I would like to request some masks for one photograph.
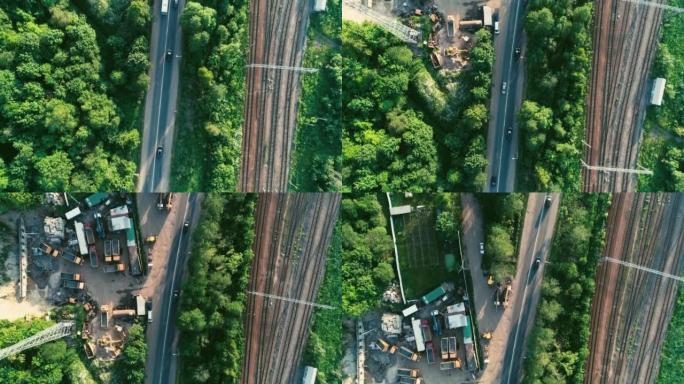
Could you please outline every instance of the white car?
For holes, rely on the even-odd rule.
[[[479,246],[480,251],[480,255],[484,255],[484,243],[482,242],[480,242],[480,248]]]

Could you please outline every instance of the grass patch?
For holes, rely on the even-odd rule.
[[[326,271],[324,279],[318,294],[317,303],[334,306],[333,310],[316,308],[314,312],[313,321],[302,363],[318,368],[317,384],[339,383],[342,379],[341,364],[343,353],[343,347],[341,326],[343,315],[341,306],[342,284],[341,264],[342,260],[342,240],[339,223],[333,235],[326,265]]]

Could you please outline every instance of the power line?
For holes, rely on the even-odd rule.
[[[263,64],[250,64],[245,67],[252,68],[277,69],[278,70],[287,70],[303,72],[308,73],[314,73],[319,71],[319,69],[315,68],[296,67],[290,66],[277,65]]]
[[[628,267],[633,268],[655,274],[665,278],[673,279],[678,281],[684,283],[684,278],[664,272],[653,269],[646,267],[641,266],[633,263],[612,258],[608,257],[604,257],[599,260],[599,262],[604,261],[623,265]]]
[[[658,3],[652,1],[636,0],[623,0],[621,1],[628,2],[640,5],[650,6],[667,10],[670,10],[675,12],[680,13],[684,12],[684,8],[681,8]]]
[[[298,304],[307,305],[325,309],[335,309],[335,307],[327,305],[301,300],[289,298],[281,296],[257,292],[247,291],[248,294],[252,294],[258,296],[266,297],[272,299],[281,300]]]

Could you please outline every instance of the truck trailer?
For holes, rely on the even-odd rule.
[[[81,278],[80,274],[74,273],[61,273],[61,279],[64,280],[71,280],[80,281],[81,279]]]
[[[398,351],[401,356],[407,359],[412,361],[416,361],[418,360],[418,356],[416,353],[409,349],[403,346],[401,346]]]
[[[121,272],[125,271],[125,264],[121,263],[116,263],[118,264],[108,264],[104,265],[103,269],[105,273],[110,273]]]
[[[448,347],[449,342],[448,338],[444,337],[446,338],[441,338],[440,343],[441,360],[448,360],[449,358],[449,345]]]
[[[83,226],[85,227],[84,229],[86,240],[87,245],[92,245],[95,243],[95,239],[94,232],[90,224],[88,223],[87,223]]]
[[[82,262],[83,261],[81,257],[74,254],[70,252],[66,251],[62,254],[62,255],[65,259],[75,264],[79,264],[79,266]]]
[[[422,297],[422,302],[426,305],[436,300],[446,293],[446,292],[443,287],[440,286],[435,289]]]
[[[83,290],[85,287],[85,283],[81,281],[69,280],[63,280],[62,283],[62,287],[70,289],[74,289]]]
[[[431,341],[426,343],[426,353],[427,361],[428,365],[435,363],[434,348],[433,344]]]
[[[412,378],[418,377],[419,373],[419,369],[399,368],[398,369],[397,373],[399,377],[414,377]]]

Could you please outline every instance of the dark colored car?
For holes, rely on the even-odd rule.
[[[507,136],[511,136],[513,132],[513,130],[511,126],[508,126],[506,130],[506,134]]]
[[[515,48],[514,53],[515,58],[519,58],[521,54],[521,49],[519,48]]]
[[[492,176],[490,180],[490,186],[493,188],[495,188],[497,184],[497,180],[496,176]]]
[[[161,146],[160,145],[157,149],[157,155],[160,156],[163,154],[163,147]]]
[[[171,59],[173,56],[173,51],[170,49],[168,49],[166,55],[168,59]]]

